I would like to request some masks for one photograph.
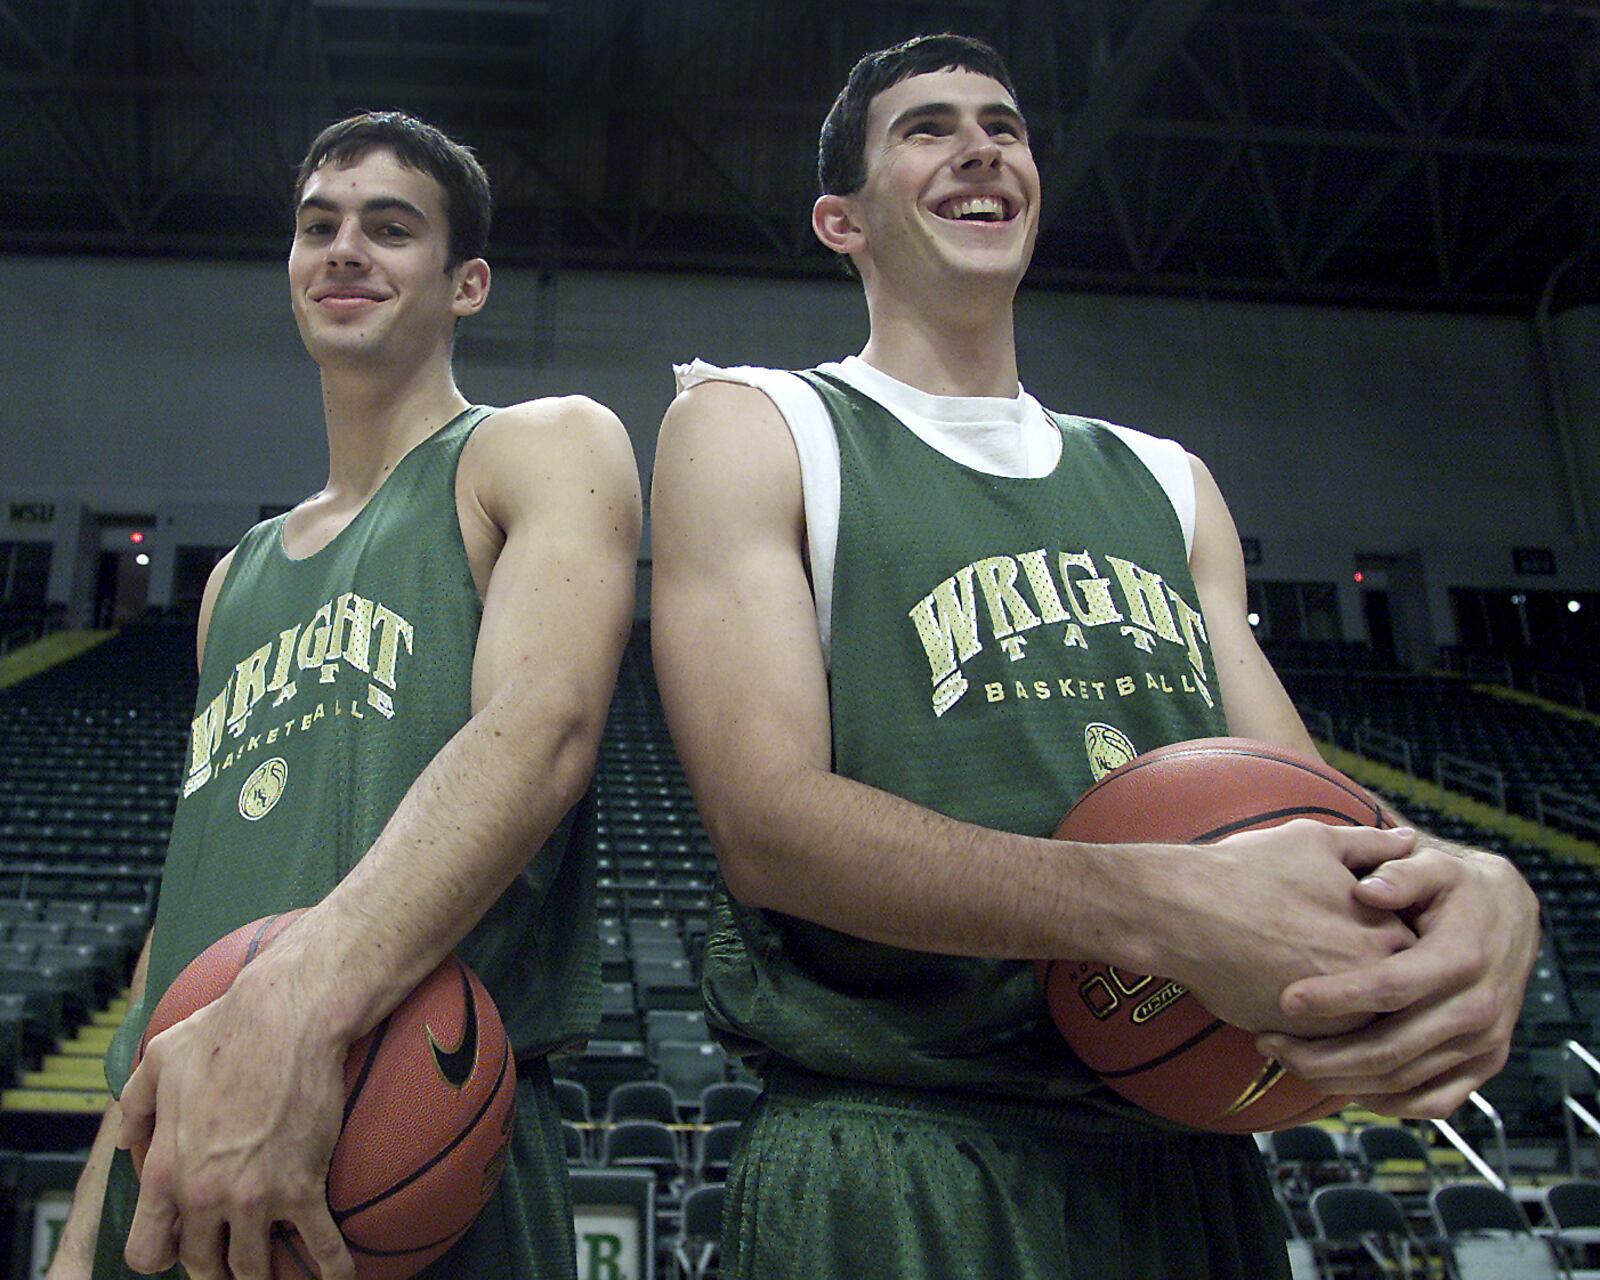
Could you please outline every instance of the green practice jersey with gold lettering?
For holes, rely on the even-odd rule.
[[[917,437],[877,401],[830,373],[801,373],[822,400],[838,437],[841,507],[832,585],[830,685],[834,770],[962,821],[1034,836],[1048,836],[1077,797],[1100,776],[1144,750],[1226,731],[1212,657],[1189,568],[1183,530],[1167,493],[1126,443],[1104,424],[1052,414],[1063,443],[1055,469],[1034,479],[999,476],[965,467]],[[956,1088],[1038,1099],[1085,1095],[1121,1111],[1054,1032],[1029,963],[920,953],[872,943],[777,912],[746,908],[720,893],[706,952],[705,987],[710,1022],[735,1049],[835,1077],[914,1087]]]
[[[129,1012],[107,1055],[108,1080],[119,1094],[151,1010],[177,974],[210,943],[251,919],[319,902],[368,850],[415,779],[470,716],[471,672],[482,610],[460,531],[454,488],[458,461],[472,431],[492,410],[474,406],[409,451],[364,508],[325,548],[298,560],[283,553],[281,516],[252,528],[239,545],[210,617],[185,775],[163,875],[144,999]],[[589,800],[573,809],[456,951],[478,972],[501,1012],[515,1053],[522,1058],[587,1037],[598,1020],[599,978]]]

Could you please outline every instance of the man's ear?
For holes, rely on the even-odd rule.
[[[458,318],[475,314],[485,305],[489,293],[491,274],[489,265],[483,258],[473,258],[460,264],[452,271],[456,278],[456,288],[452,303],[452,313]]]
[[[815,201],[812,214],[812,225],[814,233],[822,244],[836,253],[853,256],[865,248],[865,236],[856,219],[853,203],[846,195],[824,194]]]

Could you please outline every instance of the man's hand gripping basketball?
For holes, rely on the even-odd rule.
[[[1418,944],[1370,965],[1292,983],[1283,993],[1282,1008],[1294,1018],[1377,1016],[1361,1030],[1319,1041],[1272,1034],[1262,1038],[1261,1048],[1298,1074],[1321,1083],[1330,1093],[1352,1094],[1381,1113],[1412,1117],[1446,1117],[1463,1104],[1471,1091],[1505,1065],[1521,999],[1539,947],[1538,900],[1521,876],[1502,858],[1423,835],[1411,856],[1365,867],[1355,893],[1367,906],[1402,913],[1418,934]]]
[[[1369,1013],[1315,1006],[1290,1010],[1282,1004],[1282,991],[1291,983],[1375,964],[1416,944],[1416,937],[1395,914],[1358,899],[1356,878],[1369,867],[1408,855],[1416,839],[1413,831],[1339,827],[1302,818],[1270,829],[1241,833],[1202,847],[1182,846],[1156,850],[1155,892],[1177,900],[1158,906],[1155,917],[1167,922],[1150,934],[1160,951],[1152,969],[1184,983],[1215,1016],[1250,1031],[1292,1032],[1306,1037],[1333,1035],[1367,1022]],[[1168,855],[1177,860],[1164,871],[1160,864]]]
[[[295,1246],[326,1280],[351,1280],[354,1266],[327,1204],[325,1178],[341,1125],[346,1048],[320,1031],[315,994],[302,979],[291,948],[280,945],[262,953],[220,999],[153,1039],[122,1095],[121,1147],[150,1143],[142,1172],[139,1200],[124,1254],[129,1267],[141,1273],[157,1273],[181,1262],[191,1280],[267,1280],[271,1273],[269,1234],[277,1223],[287,1223],[300,1233]]]

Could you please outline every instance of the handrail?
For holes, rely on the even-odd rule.
[[[1313,736],[1331,744],[1336,744],[1335,729],[1332,717],[1328,712],[1312,707],[1301,708],[1301,717],[1307,729]]]
[[[1580,1177],[1577,1128],[1574,1119],[1581,1120],[1597,1139],[1597,1150],[1600,1150],[1600,1121],[1573,1096],[1569,1071],[1570,1062],[1575,1057],[1600,1079],[1600,1060],[1579,1042],[1569,1039],[1562,1046],[1560,1062],[1560,1078],[1562,1093],[1563,1120],[1571,1173],[1575,1177]]]
[[[1513,673],[1509,662],[1504,656],[1490,657],[1486,655],[1467,654],[1464,663],[1464,673],[1469,677],[1478,678],[1500,683],[1509,687],[1513,685]]]
[[[1561,703],[1581,709],[1587,709],[1586,691],[1582,680],[1562,672],[1535,669],[1531,672],[1529,681],[1533,695],[1547,700]]]
[[[1568,829],[1600,838],[1600,806],[1585,798],[1552,787],[1540,786],[1533,788],[1535,819],[1542,826],[1551,827],[1550,818],[1560,819],[1568,825]]]
[[[1454,1128],[1447,1120],[1435,1118],[1430,1122],[1474,1168],[1484,1178],[1498,1189],[1505,1191],[1507,1184]]]
[[[1482,796],[1504,812],[1506,808],[1506,787],[1503,773],[1495,767],[1464,757],[1440,751],[1436,753],[1434,764],[1434,780],[1442,787],[1449,789],[1458,787]]]
[[[1367,722],[1363,722],[1355,728],[1354,737],[1357,753],[1364,755],[1373,755],[1400,768],[1407,774],[1415,775],[1413,764],[1411,743],[1399,736],[1378,728]]]

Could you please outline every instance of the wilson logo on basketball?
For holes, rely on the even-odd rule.
[[[238,809],[242,817],[248,821],[257,821],[264,817],[276,806],[285,789],[288,769],[287,761],[280,757],[274,757],[260,764],[248,777],[243,785],[239,796]]]
[[[1147,1000],[1135,1007],[1131,1013],[1131,1020],[1136,1025],[1141,1025],[1151,1020],[1187,993],[1187,988],[1173,981],[1164,987]]]

